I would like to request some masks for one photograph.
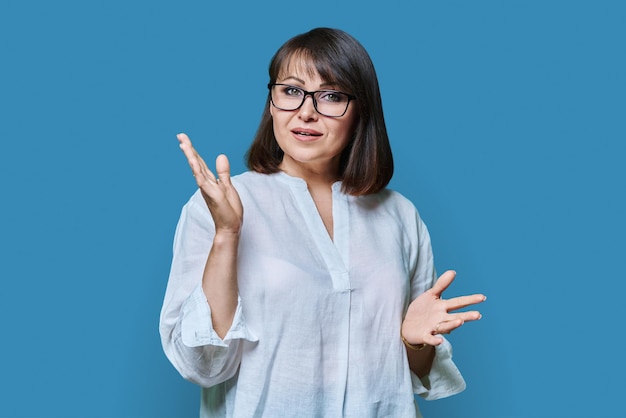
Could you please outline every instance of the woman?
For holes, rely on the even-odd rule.
[[[260,126],[248,154],[249,171],[231,179],[228,159],[222,155],[216,159],[216,177],[183,134],[177,136],[199,188],[184,207],[176,232],[172,266],[161,317],[161,336],[166,355],[184,377],[202,386],[201,417],[419,417],[414,392],[432,400],[462,391],[466,385],[451,358],[450,344],[441,336],[481,316],[477,311],[451,312],[486,300],[482,294],[443,300],[441,295],[455,277],[451,271],[436,279],[428,232],[413,205],[398,193],[385,189],[392,175],[393,165],[375,70],[367,53],[353,37],[339,30],[319,28],[291,39],[278,50],[270,65],[269,94]]]

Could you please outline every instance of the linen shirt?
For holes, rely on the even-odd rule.
[[[244,214],[237,259],[239,298],[232,326],[222,340],[212,328],[210,307],[201,287],[202,275],[214,234],[214,223],[200,192],[196,192],[184,207],[175,234],[172,265],[161,316],[160,332],[165,353],[182,376],[202,387],[200,415],[204,417],[315,417],[396,418],[420,416],[414,393],[429,400],[456,394],[465,388],[465,382],[451,359],[451,347],[447,339],[438,347],[430,374],[421,381],[409,368],[406,352],[400,337],[400,328],[410,301],[432,286],[436,277],[429,234],[412,203],[398,193],[387,189],[375,194],[356,197],[342,193],[340,181],[332,185],[333,240],[329,236],[304,181],[281,172],[269,175],[247,172],[231,178],[242,200]]]

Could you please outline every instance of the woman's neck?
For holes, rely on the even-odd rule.
[[[316,189],[321,187],[325,188],[330,186],[335,182],[339,180],[339,175],[338,162],[310,163],[304,163],[288,158],[284,158],[279,167],[282,171],[291,176],[303,179],[307,184],[310,189]]]

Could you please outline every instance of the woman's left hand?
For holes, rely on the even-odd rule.
[[[441,344],[444,340],[437,334],[447,334],[463,325],[467,321],[479,320],[482,316],[478,311],[450,312],[480,303],[487,299],[483,294],[477,294],[446,299],[442,299],[442,294],[449,286],[456,276],[456,272],[450,270],[442,274],[431,288],[419,296],[410,304],[401,328],[402,335],[407,342],[412,345],[426,344],[434,346]]]

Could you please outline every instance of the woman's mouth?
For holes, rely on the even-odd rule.
[[[306,141],[310,141],[318,138],[318,137],[322,136],[322,133],[315,130],[309,129],[304,129],[296,128],[291,131],[292,133],[297,139]]]

